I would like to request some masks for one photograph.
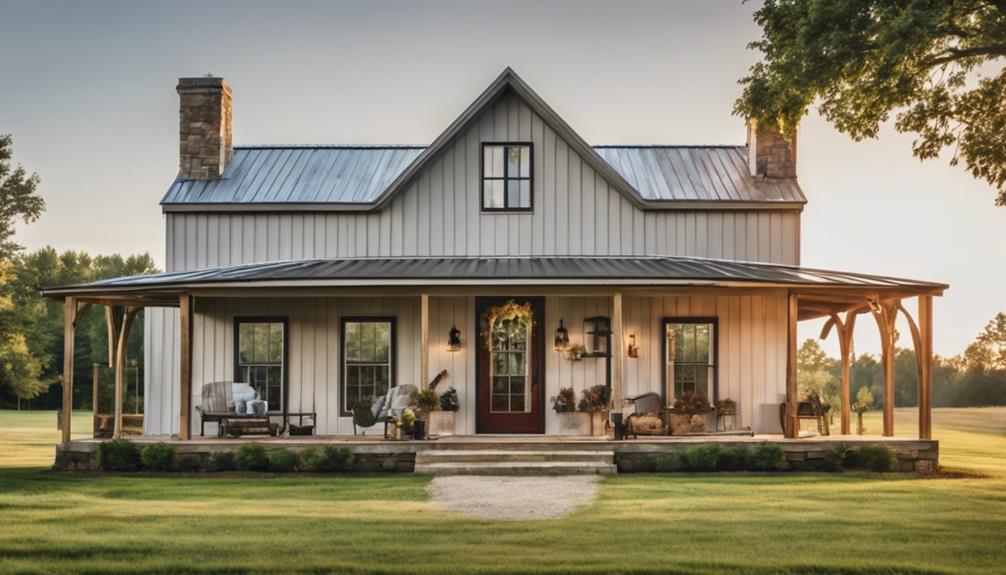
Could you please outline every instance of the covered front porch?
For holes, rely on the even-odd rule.
[[[289,349],[284,348],[282,413],[315,413],[315,438],[271,438],[267,441],[356,441],[368,446],[374,438],[347,439],[353,428],[347,389],[343,384],[346,318],[393,318],[394,385],[410,383],[423,390],[443,369],[462,399],[455,434],[467,442],[481,439],[487,393],[482,386],[482,300],[542,300],[535,319],[540,375],[527,372],[541,427],[507,441],[553,440],[569,444],[579,438],[557,438],[557,415],[550,409],[551,399],[564,387],[579,393],[592,384],[610,385],[612,410],[620,409],[624,398],[647,392],[659,393],[668,407],[681,389],[669,374],[677,368],[668,359],[667,326],[679,321],[704,321],[711,327],[708,400],[730,398],[738,402],[739,427],[754,437],[742,441],[818,441],[800,433],[799,398],[796,375],[797,321],[827,317],[824,337],[837,332],[842,350],[842,391],[837,438],[851,438],[850,363],[852,337],[858,316],[872,316],[882,335],[885,387],[883,438],[893,437],[894,325],[899,313],[908,320],[919,363],[919,440],[931,439],[929,396],[933,298],[947,287],[940,284],[770,265],[683,258],[440,258],[429,260],[325,260],[255,264],[195,272],[177,272],[46,290],[48,296],[64,300],[66,348],[64,414],[71,411],[74,326],[91,309],[104,309],[110,336],[109,364],[117,371],[113,437],[123,436],[121,346],[139,309],[166,308],[177,311],[178,327],[167,330],[174,338],[155,343],[177,350],[177,385],[148,384],[148,391],[167,399],[158,414],[164,426],[152,429],[150,413],[141,440],[152,437],[187,443],[199,429],[201,388],[209,382],[239,380],[236,329],[240,318],[282,318],[289,324]],[[551,343],[561,325],[575,342],[588,338],[586,319],[600,316],[609,321],[610,348],[605,356],[577,362]],[[674,445],[692,438],[647,437],[645,445]],[[461,346],[450,350],[452,330],[460,331]],[[70,444],[69,418],[63,421],[63,444]],[[912,298],[919,302],[914,319],[904,303]],[[199,442],[246,441],[205,439]]]

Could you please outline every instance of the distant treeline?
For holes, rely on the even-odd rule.
[[[935,355],[932,367],[932,398],[934,407],[1006,406],[1006,313],[998,313],[961,355],[947,358]],[[841,368],[838,359],[827,356],[814,339],[807,339],[799,351],[798,360],[798,376],[802,394],[817,391],[824,401],[838,406]],[[861,354],[856,357],[850,372],[851,401],[856,401],[860,388],[867,388],[873,397],[875,409],[882,406],[884,397],[883,370],[879,355]],[[914,349],[897,348],[895,358],[895,405],[900,407],[917,406],[919,374]]]
[[[81,252],[68,251],[60,254],[50,246],[31,253],[18,253],[0,263],[0,408],[58,409],[61,405],[63,354],[63,303],[43,298],[40,293],[41,288],[85,283],[111,277],[149,273],[156,271],[151,257],[147,254],[124,257],[119,255],[91,256]],[[104,309],[99,306],[90,310],[76,330],[74,362],[74,408],[90,409],[92,401],[92,364],[107,362],[108,348]],[[127,363],[142,370],[143,352],[143,316],[141,312],[132,328],[127,344]]]

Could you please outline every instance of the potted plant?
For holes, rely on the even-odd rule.
[[[611,393],[611,388],[606,385],[595,385],[585,390],[579,403],[578,407],[580,411],[590,414],[590,435],[599,435],[604,433],[610,407]]]
[[[417,413],[417,420],[414,427],[414,439],[425,439],[428,430],[430,426],[431,417],[434,412],[439,406],[439,395],[432,389],[427,389],[416,392],[412,396],[412,403]]]
[[[677,398],[669,414],[669,422],[672,434],[701,433],[706,431],[705,414],[712,410],[708,400],[705,395],[697,392],[686,392]]]
[[[726,431],[733,430],[736,426],[737,403],[729,397],[715,402],[714,407],[716,415],[716,429]]]
[[[582,344],[577,343],[573,345],[568,349],[567,354],[568,359],[572,361],[578,361],[586,357],[588,353],[586,347]]]
[[[857,434],[862,436],[865,432],[863,421],[863,414],[873,409],[874,398],[871,391],[866,387],[861,387],[857,393],[856,399],[856,403],[852,405],[851,410],[857,414]]]
[[[456,414],[460,407],[459,399],[457,390],[452,387],[439,396],[439,410],[429,412],[429,427],[428,431],[431,436],[454,435]]]
[[[590,434],[591,415],[586,412],[576,412],[576,395],[572,388],[567,387],[560,389],[557,395],[551,398],[552,408],[556,412],[558,424],[558,435],[566,435],[577,436]]]

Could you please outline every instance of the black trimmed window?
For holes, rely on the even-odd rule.
[[[715,401],[717,397],[717,322],[715,318],[673,318],[664,320],[665,346],[665,384],[669,399],[679,397],[684,393],[701,393],[710,401]]]
[[[235,381],[251,385],[256,391],[260,399],[267,401],[268,409],[270,413],[280,413],[284,412],[285,394],[287,345],[286,330],[287,322],[286,318],[235,318]]]
[[[482,210],[487,212],[502,211],[532,211],[532,143],[484,143],[483,147],[482,166]]]
[[[343,400],[343,415],[350,415],[353,407],[363,401],[371,401],[387,393],[394,384],[395,338],[395,318],[357,318],[349,317],[342,320],[341,338],[342,346],[342,378],[341,393]]]

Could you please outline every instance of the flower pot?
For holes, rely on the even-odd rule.
[[[453,435],[455,432],[455,426],[456,412],[450,411],[433,411],[428,414],[428,432],[430,436],[440,436]]]
[[[572,436],[577,436],[590,435],[591,423],[591,414],[586,412],[557,412],[556,417],[558,424],[557,435]]]

